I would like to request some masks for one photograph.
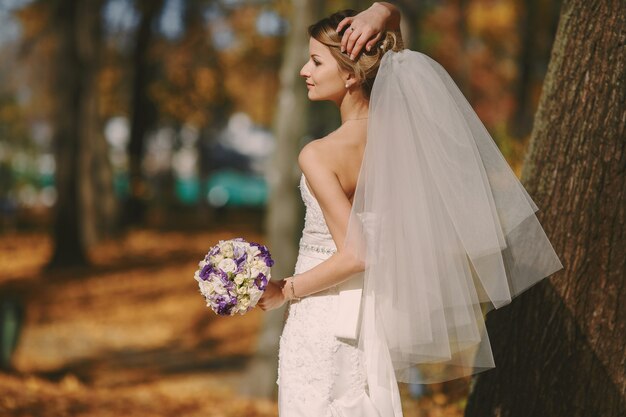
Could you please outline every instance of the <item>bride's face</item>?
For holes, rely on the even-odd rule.
[[[341,102],[347,91],[345,86],[348,76],[340,67],[327,46],[318,41],[314,38],[310,36],[309,45],[309,59],[301,69],[300,74],[306,81],[308,92],[308,98],[313,101],[326,100],[334,101],[337,103]]]

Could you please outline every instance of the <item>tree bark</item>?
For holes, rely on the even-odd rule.
[[[519,1],[518,7],[524,10],[518,28],[521,47],[517,60],[517,66],[519,75],[515,87],[516,109],[511,122],[511,132],[517,139],[523,139],[532,132],[533,118],[536,107],[533,96],[533,91],[538,82],[542,80],[548,64],[552,41],[555,37],[559,16],[559,10],[562,0],[554,0],[547,5],[537,0]]]
[[[152,26],[162,7],[164,0],[139,0],[137,3],[141,13],[141,19],[137,31],[133,61],[133,70],[131,118],[131,125],[129,145],[129,167],[130,193],[125,211],[126,223],[137,224],[143,221],[145,209],[145,203],[146,185],[142,170],[142,160],[144,152],[144,141],[147,131],[154,124],[156,110],[148,95],[148,87],[152,77],[152,69],[148,54],[153,38]]]
[[[519,35],[521,46],[517,64],[519,75],[515,88],[516,104],[517,107],[512,122],[512,130],[516,137],[523,137],[531,132],[533,115],[531,97],[533,78],[533,69],[536,64],[535,52],[536,48],[535,37],[538,31],[537,24],[537,13],[538,9],[537,0],[529,0],[521,2],[524,11],[519,23]]]
[[[113,189],[113,174],[108,155],[108,146],[102,133],[103,127],[100,118],[98,102],[98,74],[101,64],[100,54],[102,43],[101,20],[101,11],[104,0],[96,0],[79,3],[77,31],[79,53],[85,64],[81,75],[84,79],[81,110],[81,144],[79,154],[79,171],[80,205],[82,224],[82,234],[86,247],[93,245],[103,237],[111,234],[114,228],[116,220],[116,200]]]
[[[595,1],[572,0],[564,2],[556,38],[522,175],[522,181],[541,209],[539,218],[565,267],[550,279],[538,284],[505,308],[489,313],[487,323],[497,369],[477,375],[465,412],[467,417],[533,417],[626,416],[625,336],[626,332],[626,309],[620,303],[626,299],[625,271],[626,257],[624,241],[626,218],[625,192],[626,138],[626,9],[622,0]]]
[[[308,58],[308,37],[306,27],[313,22],[313,2],[309,0],[292,0],[291,23],[280,74],[280,89],[274,124],[274,129],[276,140],[276,151],[271,162],[268,166],[267,178],[270,185],[269,201],[266,220],[266,229],[268,233],[268,245],[276,262],[272,269],[272,279],[281,279],[293,275],[298,251],[298,234],[302,225],[302,203],[297,191],[298,179],[301,173],[297,164],[297,155],[300,149],[300,139],[305,135],[307,126],[307,99],[305,87],[299,79],[299,70]],[[277,373],[277,358],[279,339],[282,330],[285,307],[266,312],[255,356],[252,361],[241,389],[246,394],[271,398],[275,394]]]
[[[79,15],[78,6],[79,2],[75,0],[59,0],[51,4],[52,24],[56,31],[57,41],[56,58],[52,64],[53,78],[52,94],[56,97],[56,105],[51,116],[53,128],[53,142],[55,147],[56,165],[55,179],[57,190],[57,200],[54,217],[53,232],[54,248],[49,267],[66,267],[86,264],[87,260],[82,231],[82,222],[79,185],[81,133],[84,126],[81,114],[83,107],[83,94],[85,90],[86,74],[85,69],[87,65],[80,53],[77,31]]]
[[[394,4],[400,10],[401,16],[400,26],[404,47],[410,49],[417,51],[422,51],[424,46],[422,41],[424,37],[423,30],[424,19],[433,6],[431,2],[416,2],[412,0],[392,0],[388,3]]]

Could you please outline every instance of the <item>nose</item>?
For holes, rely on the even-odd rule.
[[[307,64],[306,64],[301,68],[300,72],[300,76],[306,79],[306,78],[310,77],[310,73],[307,68]]]

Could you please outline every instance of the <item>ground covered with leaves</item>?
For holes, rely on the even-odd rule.
[[[25,308],[24,323],[12,363],[13,371],[0,373],[0,416],[66,416],[201,417],[253,417],[278,416],[275,400],[245,397],[239,393],[246,376],[246,367],[254,354],[264,312],[257,308],[243,316],[223,318],[217,316],[205,306],[193,277],[198,262],[210,246],[219,240],[238,236],[263,243],[263,235],[239,231],[199,232],[136,230],[118,239],[99,244],[90,251],[91,266],[62,271],[45,271],[44,266],[51,253],[51,242],[45,234],[6,234],[0,236],[0,291],[21,300]],[[401,387],[406,417],[457,417],[462,415],[467,391],[467,380],[429,386],[425,395],[418,400],[411,398],[406,386]]]

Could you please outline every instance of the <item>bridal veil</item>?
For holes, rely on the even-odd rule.
[[[444,381],[495,367],[484,321],[486,311],[506,305],[514,297],[540,280],[563,267],[535,214],[538,208],[513,172],[472,108],[443,67],[425,54],[405,49],[398,52],[388,51],[382,59],[370,98],[367,142],[352,206],[344,247],[365,264],[357,336],[359,345],[364,351],[368,367],[370,389],[375,400],[377,388],[393,390],[395,382],[426,383]],[[399,407],[399,398],[395,398],[393,409]]]

